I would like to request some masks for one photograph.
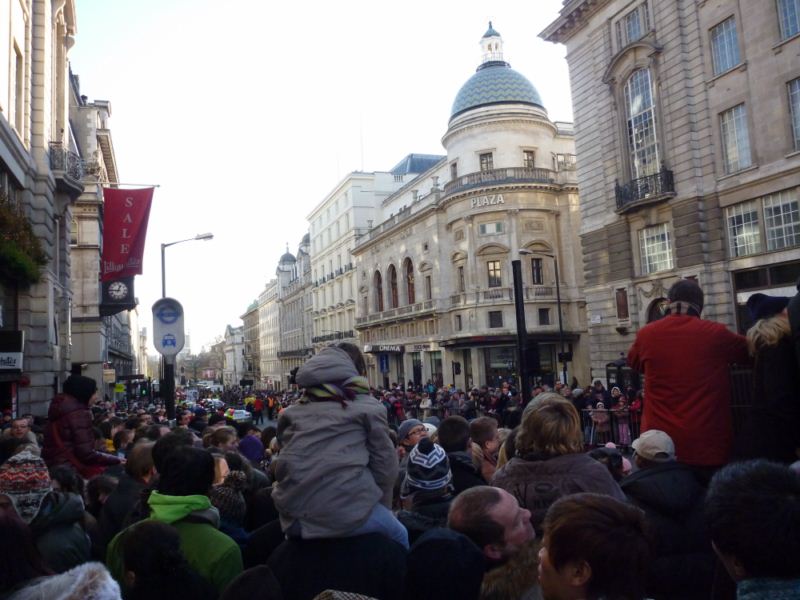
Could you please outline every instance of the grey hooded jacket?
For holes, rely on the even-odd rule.
[[[391,508],[392,489],[398,470],[398,460],[389,432],[385,409],[377,400],[368,395],[359,395],[343,407],[340,401],[312,401],[306,396],[280,414],[277,436],[282,448],[276,460],[275,479],[272,496],[279,514],[283,530],[298,533],[305,539],[347,536],[365,523],[374,507],[380,502]],[[358,374],[349,356],[342,350],[330,346],[309,360],[297,371],[296,382],[304,388],[343,381]]]

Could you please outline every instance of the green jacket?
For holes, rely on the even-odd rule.
[[[151,511],[150,519],[170,524],[176,529],[180,537],[182,550],[189,564],[221,593],[232,579],[242,572],[243,568],[241,553],[237,544],[228,536],[218,530],[219,514],[206,496],[199,495],[187,496],[167,496],[154,491],[148,501]],[[112,574],[122,587],[124,581],[124,568],[122,554],[122,542],[126,533],[139,524],[135,524],[116,535],[108,546],[106,564]]]

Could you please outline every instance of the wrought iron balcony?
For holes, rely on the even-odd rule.
[[[57,188],[75,199],[83,192],[84,187],[82,181],[84,174],[84,166],[83,161],[79,155],[69,150],[60,142],[51,142],[49,149],[49,159],[50,167],[56,180]]]
[[[662,166],[661,170],[657,173],[636,179],[622,185],[616,182],[615,187],[615,193],[618,213],[640,205],[658,201],[675,196],[673,172]]]
[[[487,185],[507,183],[539,183],[550,184],[555,183],[556,173],[548,169],[524,167],[503,168],[491,169],[468,174],[457,178],[444,185],[444,194],[449,194]]]

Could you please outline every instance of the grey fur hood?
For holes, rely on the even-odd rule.
[[[326,347],[303,364],[296,373],[296,382],[301,387],[309,387],[316,386],[326,383],[337,383],[359,375],[351,359],[345,351],[335,347]]]

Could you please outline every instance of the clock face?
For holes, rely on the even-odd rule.
[[[108,294],[111,298],[117,300],[121,300],[128,296],[129,291],[127,285],[120,281],[116,281],[109,284],[108,289]]]

